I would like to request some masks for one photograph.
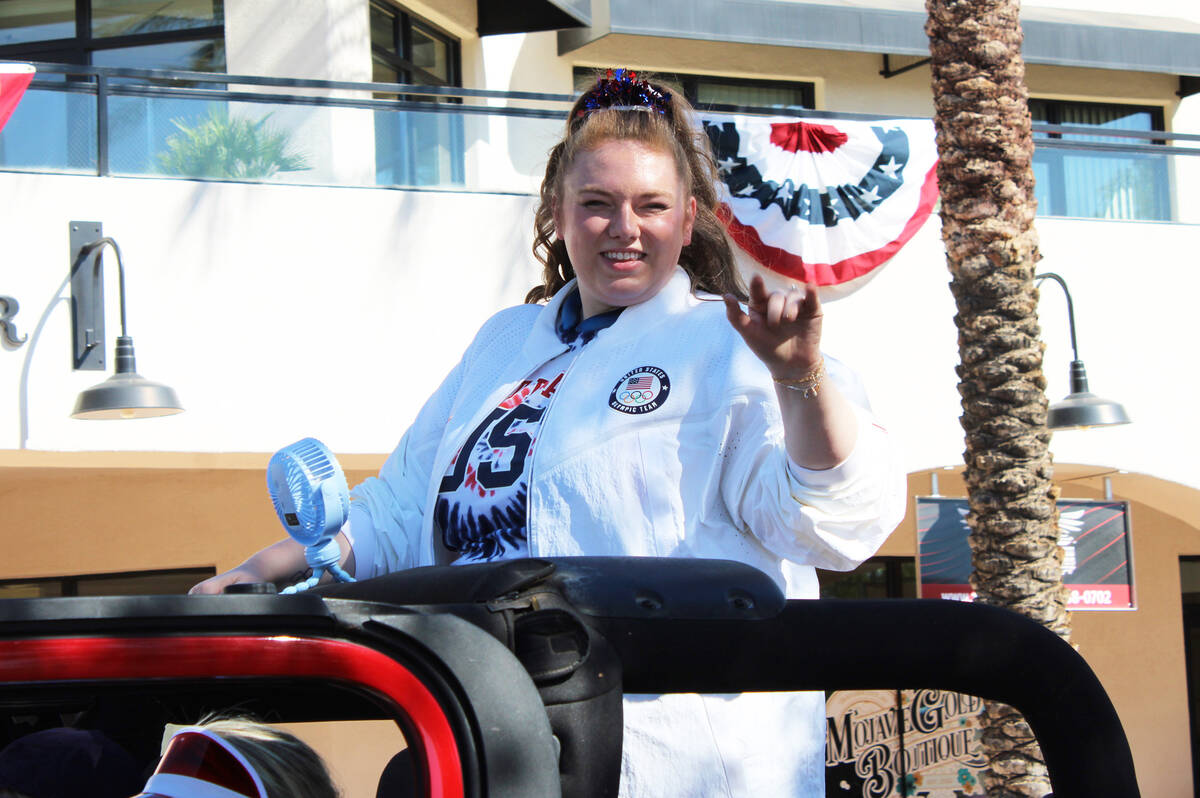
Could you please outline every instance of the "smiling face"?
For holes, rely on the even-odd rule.
[[[606,140],[579,155],[565,175],[553,215],[557,234],[564,242],[577,278],[584,317],[646,301],[655,295],[672,277],[683,246],[690,243],[696,211],[696,199],[686,193],[673,156],[668,152],[633,140]]]

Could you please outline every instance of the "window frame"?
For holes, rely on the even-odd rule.
[[[1039,203],[1038,216],[1070,218],[1100,218],[1112,221],[1171,221],[1174,211],[1173,193],[1168,173],[1161,198],[1165,206],[1166,218],[1153,220],[1136,217],[1093,217],[1070,213],[1063,149],[1037,148],[1038,141],[1047,139],[1066,142],[1091,136],[1104,137],[1107,131],[1103,126],[1063,121],[1063,112],[1070,106],[1100,109],[1122,109],[1131,113],[1147,113],[1150,118],[1150,127],[1141,132],[1165,131],[1165,111],[1162,106],[1094,100],[1068,100],[1040,97],[1029,97],[1032,124],[1094,129],[1095,133],[1070,133],[1035,131],[1033,135],[1035,156],[1050,170],[1049,185],[1045,193],[1045,208]],[[1043,107],[1045,119],[1032,119],[1035,103]],[[1143,140],[1146,144],[1164,146],[1168,143],[1163,139]]]
[[[1062,122],[1062,114],[1067,106],[1082,106],[1096,108],[1119,108],[1134,112],[1148,113],[1151,118],[1151,126],[1148,131],[1164,130],[1165,116],[1163,107],[1159,105],[1142,105],[1130,103],[1083,100],[1067,100],[1039,97],[1030,97],[1028,101],[1031,106],[1035,103],[1043,104],[1048,112],[1046,120],[1033,120],[1034,124],[1077,127],[1093,127],[1085,124]],[[1043,134],[1050,138],[1061,139],[1066,135],[1087,135],[1075,133],[1068,134],[1047,132]],[[1097,126],[1097,136],[1104,136],[1104,129]],[[1153,144],[1166,144],[1164,140],[1154,139]]]
[[[378,60],[401,74],[408,73],[408,78],[397,83],[415,83],[411,76],[418,75],[423,79],[422,85],[461,87],[462,74],[461,67],[461,44],[458,38],[438,26],[398,5],[382,0],[369,0],[368,13],[372,13],[377,9],[391,16],[393,49],[388,51],[371,40],[371,58],[373,63]],[[414,22],[424,33],[447,46],[449,81],[416,65],[410,58],[413,46],[412,34]]]
[[[92,24],[92,0],[75,0],[75,37],[0,45],[0,58],[32,60],[81,65],[93,65],[93,52],[179,42],[219,40],[224,44],[225,30],[225,17],[224,0],[213,0],[221,24],[186,29],[177,31],[163,31],[107,37],[93,37],[91,32]]]
[[[416,84],[440,87],[461,87],[461,44],[458,38],[438,26],[398,5],[384,0],[371,0],[368,4],[368,27],[373,30],[374,14],[381,13],[390,16],[393,52],[377,45],[372,34],[370,45],[371,66],[379,63],[397,72],[401,84]],[[402,154],[402,161],[390,165],[391,177],[385,184],[407,187],[419,187],[438,184],[461,185],[465,179],[465,142],[461,117],[446,116],[449,126],[447,138],[449,161],[446,179],[424,182],[418,177],[421,171],[418,153],[407,136],[412,132],[414,123],[409,120],[394,132],[399,140],[384,141],[376,129],[376,176],[378,181],[380,170],[378,160],[381,147]],[[414,26],[420,29],[422,33],[446,46],[448,81],[418,66],[411,60]],[[375,92],[375,99],[395,99],[423,103],[461,104],[461,98]]]

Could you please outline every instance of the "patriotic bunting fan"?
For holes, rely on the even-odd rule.
[[[16,63],[0,63],[0,129],[1,131],[15,109],[31,81],[35,71],[33,65]]]
[[[731,238],[769,282],[780,284],[815,282],[826,300],[843,296],[859,288],[919,230],[932,211],[937,198],[935,141],[932,123],[927,120],[889,120],[866,122],[702,114],[701,123],[712,145],[721,178],[722,208]]]

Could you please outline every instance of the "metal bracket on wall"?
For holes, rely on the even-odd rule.
[[[73,337],[73,369],[78,370],[106,370],[105,355],[104,296],[102,274],[100,270],[101,247],[85,253],[85,248],[103,237],[101,222],[71,221],[70,225],[71,287],[71,310]]]
[[[931,59],[927,57],[895,69],[891,68],[890,56],[886,53],[882,54],[883,62],[883,69],[878,72],[886,79],[896,76],[929,63]]]
[[[10,296],[0,295],[0,330],[6,343],[13,347],[21,347],[28,339],[28,335],[21,336],[13,320],[19,311],[20,306],[17,300]]]

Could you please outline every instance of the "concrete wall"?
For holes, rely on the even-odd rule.
[[[16,546],[0,570],[0,578],[39,578],[84,573],[100,573],[213,566],[220,572],[240,563],[250,553],[285,536],[269,500],[264,476],[269,454],[218,454],[0,452],[0,501],[4,505],[6,530],[35,530],[36,545]],[[384,457],[338,454],[350,482],[354,484],[377,472]]]
[[[20,326],[32,336],[24,348],[0,352],[0,448],[95,450],[267,451],[308,434],[317,435],[342,452],[390,450],[425,397],[451,367],[482,320],[502,306],[519,302],[538,274],[530,255],[529,201],[527,197],[3,174],[0,195],[22,198],[22,212],[0,218],[0,240],[4,241],[3,291],[21,302]],[[98,219],[122,247],[127,275],[128,327],[137,347],[139,373],[176,388],[188,412],[127,427],[68,419],[76,393],[107,375],[69,369],[68,221]],[[115,271],[110,254],[106,288],[110,337],[117,319]]]
[[[225,36],[227,56],[227,70],[230,74],[349,81],[371,81],[371,68],[367,0],[293,0],[287,4],[287,13],[280,13],[279,5],[251,0],[228,0],[225,4]]]

